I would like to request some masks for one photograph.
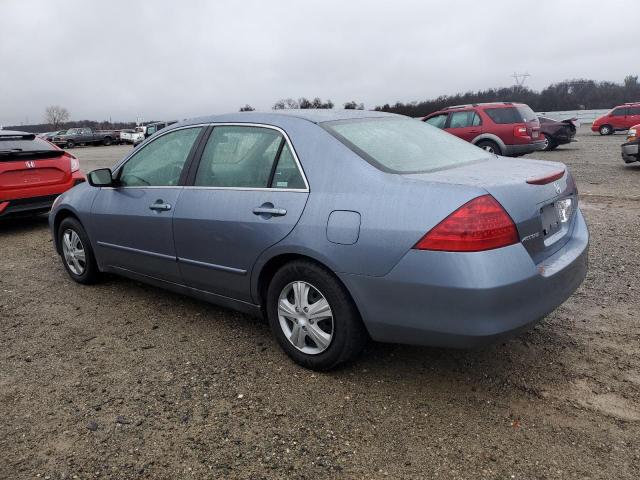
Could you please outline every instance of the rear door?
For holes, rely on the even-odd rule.
[[[627,128],[631,128],[631,127],[640,123],[640,106],[633,106],[628,108],[626,126]]]
[[[204,127],[188,127],[167,132],[134,153],[114,174],[117,180],[117,186],[113,188],[101,188],[93,204],[91,220],[99,258],[105,265],[176,283],[182,283],[176,260],[172,220],[183,189],[186,161],[192,156]]]
[[[203,150],[199,164],[192,174],[192,185],[186,187],[174,215],[174,232],[178,262],[181,273],[188,286],[243,301],[252,302],[250,291],[250,276],[251,270],[260,253],[286,237],[298,221],[306,203],[309,189],[292,145],[281,130],[268,126],[220,125],[214,127]]]
[[[462,110],[460,111],[455,111],[450,113],[449,123],[447,128],[445,130],[458,137],[470,142],[482,133],[482,129],[481,120],[478,114],[473,110]]]

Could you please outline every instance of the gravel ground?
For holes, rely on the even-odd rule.
[[[619,155],[623,136],[599,137],[582,128],[575,144],[536,156],[568,163],[579,183],[582,206],[591,230],[590,272],[583,286],[561,307],[531,331],[505,343],[480,350],[464,351],[371,344],[357,363],[328,374],[311,373],[296,366],[282,353],[260,320],[113,276],[95,287],[82,287],[68,279],[52,247],[45,219],[0,224],[0,238],[5,252],[0,271],[0,478],[342,478],[637,479],[640,468],[640,328],[639,324],[640,230],[640,166],[624,166]],[[113,164],[131,147],[83,147],[75,150],[85,170]]]

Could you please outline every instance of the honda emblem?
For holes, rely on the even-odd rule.
[[[25,161],[25,164],[27,168],[35,168],[36,166],[35,162],[33,161]]]

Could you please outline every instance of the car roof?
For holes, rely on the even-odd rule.
[[[202,123],[230,122],[251,123],[279,123],[284,120],[293,118],[308,121],[316,124],[325,122],[342,120],[372,118],[393,117],[402,117],[404,116],[385,112],[361,110],[331,109],[285,109],[287,110],[239,112],[201,117],[190,119],[171,126],[175,126]]]

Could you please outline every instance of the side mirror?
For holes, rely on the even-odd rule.
[[[111,169],[106,168],[94,170],[87,175],[88,182],[91,186],[98,187],[108,187],[113,185],[113,181]]]

